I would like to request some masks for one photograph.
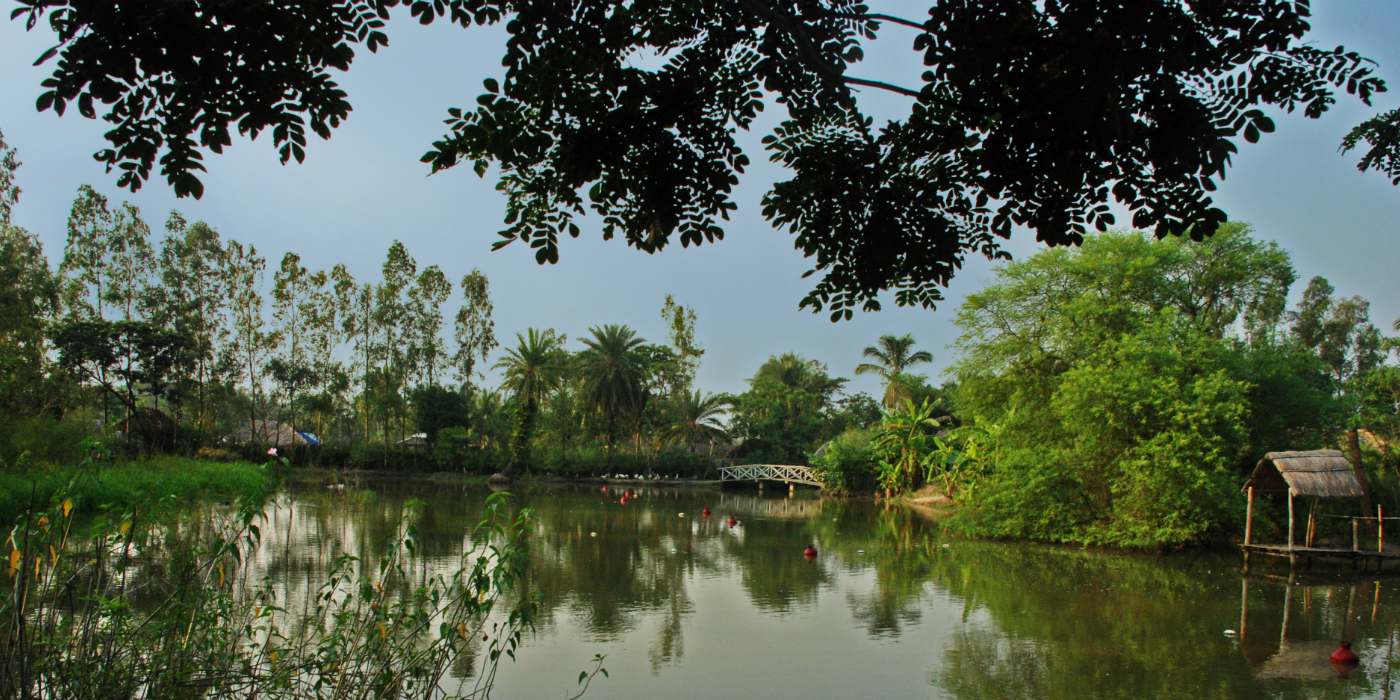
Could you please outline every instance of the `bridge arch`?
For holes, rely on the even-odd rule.
[[[810,467],[789,465],[739,465],[720,468],[721,482],[755,481],[776,481],[792,484],[802,484],[821,488],[823,484]]]

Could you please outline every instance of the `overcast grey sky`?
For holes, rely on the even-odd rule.
[[[279,166],[270,138],[238,141],[221,156],[208,156],[203,200],[177,199],[163,181],[154,180],[135,195],[119,188],[90,155],[104,146],[102,122],[35,112],[34,101],[50,69],[30,65],[54,40],[45,28],[26,33],[21,21],[0,22],[0,128],[23,162],[17,223],[39,234],[53,262],[61,255],[67,214],[78,187],[88,182],[115,201],[131,200],[158,231],[171,208],[215,226],[224,236],[256,245],[274,267],[286,251],[294,249],[313,270],[344,262],[358,279],[376,279],[390,241],[402,240],[422,267],[437,263],[454,282],[475,266],[489,276],[502,344],[529,326],[554,328],[574,339],[599,323],[626,323],[654,342],[666,341],[659,310],[667,292],[698,311],[698,341],[706,350],[698,383],[708,391],[739,391],[768,355],[792,350],[829,364],[833,372],[849,378],[862,349],[884,333],[912,333],[937,359],[931,378],[951,361],[955,310],[962,297],[992,279],[992,267],[983,259],[970,259],[937,311],[898,308],[888,299],[885,310],[836,324],[796,308],[810,285],[799,277],[808,267],[788,235],[770,228],[756,203],[783,171],[768,164],[758,141],[782,115],[773,107],[742,143],[756,164],[742,180],[736,198],[740,206],[721,243],[648,255],[600,237],[595,216],[581,238],[562,242],[560,264],[540,267],[520,244],[491,253],[504,208],[490,172],[483,180],[464,167],[430,177],[418,159],[442,132],[446,108],[472,105],[484,78],[499,77],[504,34],[497,28],[420,27],[402,12],[389,25],[390,46],[375,55],[363,51],[340,81],[356,110],[330,140],[311,142],[304,165]],[[1275,113],[1278,130],[1256,145],[1243,144],[1216,200],[1226,211],[1291,252],[1301,279],[1324,275],[1344,295],[1358,294],[1372,301],[1372,318],[1386,330],[1400,313],[1396,236],[1400,220],[1400,191],[1380,175],[1357,173],[1354,156],[1340,157],[1336,147],[1349,128],[1377,111],[1400,106],[1400,3],[1395,0],[1314,1],[1313,43],[1326,49],[1341,44],[1376,60],[1393,87],[1369,109],[1345,94],[1322,120]],[[888,25],[854,75],[917,86],[921,66],[912,46],[913,30]],[[908,99],[876,90],[860,98],[879,119],[907,115]],[[926,2],[871,2],[872,9],[911,17],[920,16]],[[1007,247],[1018,259],[1039,250],[1033,235],[1021,231]],[[848,386],[878,394],[877,379],[862,376]]]

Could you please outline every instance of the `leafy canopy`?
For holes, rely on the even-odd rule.
[[[1209,196],[1239,146],[1274,129],[1263,107],[1320,117],[1343,89],[1366,102],[1385,88],[1365,58],[1344,49],[1322,50],[1306,43],[1310,10],[1306,0],[1242,0],[1208,3],[1173,0],[943,0],[913,19],[877,14],[853,0],[737,0],[733,2],[450,0],[337,0],[328,3],[80,2],[73,0],[22,0],[12,14],[33,29],[45,16],[61,42],[38,59],[57,59],[37,106],[63,113],[69,104],[112,125],[96,160],[120,171],[119,184],[136,189],[158,169],[179,195],[201,196],[204,150],[220,153],[236,133],[255,137],[270,129],[282,161],[303,160],[308,130],[324,138],[348,116],[352,105],[330,71],[348,69],[360,44],[372,51],[386,44],[390,10],[403,4],[423,24],[446,20],[464,27],[502,23],[508,35],[501,80],[488,79],[474,109],[449,109],[448,132],[422,157],[436,172],[466,161],[481,176],[494,164],[509,202],[500,246],[520,240],[541,263],[558,261],[558,238],[581,233],[576,218],[590,209],[601,217],[603,234],[647,252],[720,240],[735,203],[731,194],[751,161],[735,139],[767,105],[780,105],[786,116],[764,142],[770,156],[791,174],[761,200],[765,218],[792,233],[818,280],[800,306],[850,319],[853,308],[878,309],[880,292],[894,289],[896,303],[932,308],[968,254],[1005,257],[999,243],[1021,224],[1051,245],[1079,243],[1086,232],[1115,224],[1108,205],[1114,199],[1131,212],[1131,225],[1157,235],[1208,236],[1227,218]],[[927,69],[918,84],[900,86],[858,72],[864,48],[893,23]],[[859,107],[858,90],[888,90],[909,98],[908,116],[880,124]],[[1378,122],[1348,139],[1383,144],[1363,162],[1393,168],[1383,145],[1395,137]]]

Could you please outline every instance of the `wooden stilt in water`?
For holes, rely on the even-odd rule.
[[[1291,551],[1295,548],[1294,507],[1294,496],[1291,486],[1288,492],[1288,542],[1290,569],[1296,566],[1297,560],[1296,554]]]
[[[1313,544],[1315,532],[1315,513],[1318,502],[1318,498],[1313,498],[1310,508],[1306,533],[1305,538],[1305,547],[1311,548]]]
[[[1247,512],[1246,526],[1244,538],[1244,544],[1247,545],[1251,544],[1252,526],[1252,518],[1254,498],[1254,490],[1251,485],[1248,489]],[[1246,551],[1246,564],[1248,561],[1248,554]]]
[[[1242,642],[1245,638],[1247,629],[1247,613],[1249,586],[1249,582],[1247,578],[1242,578],[1242,591],[1241,614],[1241,618],[1239,626],[1239,637]]]

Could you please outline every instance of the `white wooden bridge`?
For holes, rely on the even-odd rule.
[[[810,467],[786,465],[741,465],[729,467],[723,467],[719,469],[722,482],[733,481],[778,481],[790,484],[801,484],[819,487],[823,486]]]

